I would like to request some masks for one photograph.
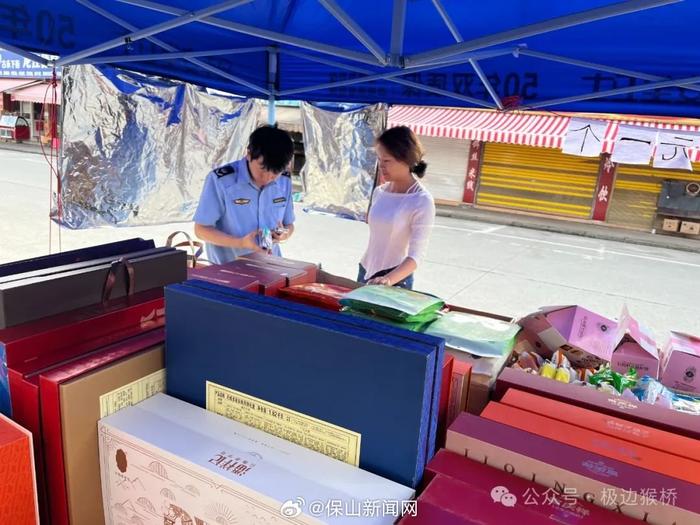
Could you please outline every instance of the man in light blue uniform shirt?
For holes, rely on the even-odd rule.
[[[216,264],[229,262],[245,254],[264,251],[262,245],[264,228],[272,231],[273,244],[272,251],[274,255],[280,255],[279,243],[288,239],[293,234],[295,217],[293,207],[291,178],[284,174],[293,156],[293,143],[290,136],[284,131],[272,126],[262,126],[251,133],[246,157],[218,168],[209,173],[206,178],[198,207],[194,216],[195,235],[206,242],[208,260]]]

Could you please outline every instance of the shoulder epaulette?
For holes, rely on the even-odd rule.
[[[230,164],[221,167],[214,170],[214,172],[219,178],[236,172],[235,168],[231,165]]]

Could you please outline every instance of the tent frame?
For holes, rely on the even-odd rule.
[[[627,0],[603,7],[583,11],[465,41],[441,0],[430,0],[456,43],[411,55],[403,54],[407,0],[394,0],[391,19],[390,49],[386,51],[334,0],[317,0],[319,4],[362,44],[368,52],[357,51],[231,21],[213,16],[250,3],[255,0],[225,0],[205,8],[192,11],[162,4],[152,0],[116,0],[122,3],[170,15],[174,18],[145,28],[138,28],[88,0],[69,0],[77,3],[126,29],[127,34],[52,61],[0,41],[0,46],[49,67],[76,64],[102,64],[183,59],[207,71],[266,96],[268,100],[268,120],[274,122],[274,101],[279,98],[326,89],[382,80],[403,85],[481,107],[503,109],[503,103],[479,64],[481,60],[512,54],[516,58],[523,56],[637,78],[649,82],[643,85],[534,102],[527,107],[534,109],[668,87],[681,87],[700,92],[700,75],[676,80],[530,49],[522,44],[512,45],[522,39],[588,23],[677,3],[684,0]],[[204,24],[270,41],[269,45],[229,49],[218,49],[183,52],[157,38],[157,34],[193,23]],[[328,65],[363,75],[357,78],[284,90],[278,90],[279,57],[283,54]],[[401,78],[406,75],[469,62],[493,101],[479,99]],[[208,64],[200,59],[205,57],[253,53],[266,53],[268,66],[266,86],[261,86]],[[163,53],[104,56],[99,54],[140,39],[145,39],[163,49]],[[349,62],[328,59],[318,55],[331,55]],[[503,44],[511,44],[506,49],[487,49]],[[293,7],[291,3],[284,19],[289,20]],[[305,51],[277,47],[280,43]],[[380,70],[368,69],[357,65],[371,66]]]

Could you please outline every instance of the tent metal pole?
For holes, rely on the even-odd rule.
[[[403,53],[403,48],[405,32],[406,6],[408,0],[394,0],[392,19],[391,45],[390,52],[390,62],[393,67],[401,67],[401,56]]]
[[[696,76],[683,79],[666,80],[661,82],[657,82],[649,83],[644,85],[597,92],[589,94],[556,99],[529,104],[527,107],[533,109],[547,107],[561,104],[570,103],[593,99],[640,92],[668,87],[684,86],[700,82],[700,76]]]
[[[518,52],[522,55],[538,58],[545,60],[577,66],[625,76],[635,78],[652,81],[660,81],[669,80],[668,78],[657,76],[605,65],[579,60],[557,55],[541,52],[523,48]],[[684,86],[687,90],[700,91],[700,86]]]
[[[432,2],[438,12],[456,41],[461,43],[463,40],[462,36],[444,7],[442,4],[441,0],[432,0]]]
[[[23,49],[4,42],[0,41],[0,48],[11,52],[33,61],[42,64],[46,66],[52,66],[52,61],[36,54]]]
[[[76,61],[74,64],[104,64],[149,61],[180,59],[203,57],[242,54],[267,51],[270,46],[260,46],[258,47],[212,50],[206,51],[159,53],[137,55],[120,55],[96,57],[90,57]]]
[[[491,97],[494,101],[499,110],[503,110],[503,106],[500,98],[494,89],[486,75],[484,73],[477,61],[471,58],[469,61],[477,75],[488,92]]]
[[[77,60],[98,54],[123,45],[128,42],[132,42],[170,30],[199,20],[220,12],[229,10],[251,2],[253,0],[227,0],[210,7],[195,11],[185,13],[173,19],[142,29],[133,32],[92,47],[61,58],[57,61],[57,65],[69,65]]]
[[[494,109],[495,105],[485,101],[438,88],[399,78],[391,78],[386,81],[402,85],[428,92],[480,106]],[[362,74],[369,74],[373,72],[368,70],[339,62],[291,50],[280,50],[282,53],[308,60]],[[401,72],[401,74],[410,74],[410,70]]]
[[[255,85],[241,78],[223,71],[204,62],[196,58],[185,58],[185,60],[214,74],[231,81],[245,86],[257,92],[268,94],[268,90]],[[87,8],[120,26],[130,31],[136,30],[136,27],[113,14],[87,0],[74,0]],[[178,51],[176,48],[155,37],[146,37],[147,40],[167,51],[174,52]]]
[[[214,17],[207,17],[198,21],[212,26],[273,41],[344,58],[371,65],[381,65],[374,56],[368,53],[362,53],[285,34]],[[173,15],[180,15],[186,12],[185,10],[147,0],[117,0],[119,2]]]
[[[268,51],[268,89],[270,93],[268,100],[268,124],[273,125],[276,123],[275,91],[278,69],[278,59],[277,50],[272,50]]]
[[[376,57],[380,64],[385,65],[387,62],[386,54],[376,41],[351,17],[339,6],[335,0],[318,0],[319,3],[335,18]]]
[[[410,65],[421,65],[430,61],[453,56],[462,53],[508,42],[583,24],[645,10],[656,7],[677,3],[683,0],[629,0],[616,4],[560,17],[467,41],[405,57],[405,64]]]
[[[374,74],[358,78],[320,84],[306,87],[287,90],[278,93],[283,96],[322,89],[327,89],[378,80],[387,80],[410,74],[438,69],[445,66],[442,64],[430,64],[417,67],[414,67],[391,72]],[[469,62],[472,57],[466,56],[454,64]]]

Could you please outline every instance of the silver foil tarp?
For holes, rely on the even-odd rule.
[[[388,108],[386,104],[377,104],[346,112],[324,110],[302,101],[300,108],[304,131],[305,157],[306,161],[301,173],[304,195],[304,208],[308,211],[321,212],[358,220],[365,220],[375,182],[377,159],[374,147],[376,138],[384,131],[387,122]]]
[[[244,155],[249,135],[258,125],[259,101],[211,95],[196,86],[174,81],[153,78],[113,68],[80,65],[65,68],[63,76],[63,105],[61,173],[62,212],[56,205],[51,216],[67,227],[78,229],[103,226],[130,226],[190,221],[196,209],[205,177],[214,168],[238,159]]]

